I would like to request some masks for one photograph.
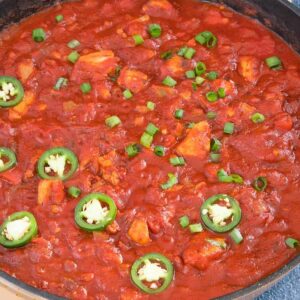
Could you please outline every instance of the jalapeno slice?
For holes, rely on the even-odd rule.
[[[20,211],[12,214],[4,221],[0,228],[0,244],[7,248],[16,248],[21,247],[25,245],[31,241],[37,234],[38,229],[36,220],[34,216],[29,212],[24,211]]]
[[[5,147],[0,147],[0,173],[8,170],[14,167],[16,163],[17,162],[15,153],[10,149]]]
[[[146,293],[150,294],[154,294],[159,293],[165,290],[171,283],[173,279],[174,275],[174,269],[172,264],[170,260],[166,257],[158,253],[149,253],[136,260],[133,264],[131,268],[131,278],[133,283],[141,290]]]
[[[117,208],[112,198],[105,194],[101,193],[91,193],[82,199],[77,205],[75,209],[75,221],[78,226],[82,229],[88,231],[103,231],[107,226],[113,222],[116,216],[117,212]]]
[[[78,160],[75,154],[70,150],[66,148],[60,147],[55,147],[44,152],[39,159],[37,169],[38,174],[41,178],[46,179],[57,179],[66,180],[70,178],[74,174],[78,167]]]
[[[21,102],[24,96],[24,90],[20,81],[13,77],[7,76],[0,76],[0,107],[12,107],[16,105]]]
[[[241,219],[241,209],[238,202],[233,198],[225,194],[218,194],[209,198],[205,201],[201,207],[200,214],[203,221],[208,228],[215,232],[221,233],[229,231],[236,227],[239,223]]]

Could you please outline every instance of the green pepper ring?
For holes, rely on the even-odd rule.
[[[105,230],[106,227],[113,222],[116,216],[117,212],[117,208],[113,199],[108,196],[108,195],[101,193],[91,193],[86,196],[82,199],[80,201],[77,205],[75,209],[75,221],[78,226],[82,229],[88,231],[101,231]],[[105,219],[100,222],[97,224],[89,224],[82,219],[81,213],[85,204],[92,200],[92,199],[96,199],[107,204],[109,208],[109,212]]]
[[[44,152],[39,159],[37,169],[38,174],[41,178],[46,179],[57,179],[66,180],[68,179],[74,174],[78,167],[78,160],[75,154],[70,150],[66,148],[62,147],[54,147]],[[67,159],[70,163],[71,167],[68,173],[61,177],[59,176],[50,176],[45,172],[45,168],[46,160],[50,155],[54,155],[56,154],[65,155]]]
[[[0,244],[5,247],[8,248],[16,248],[21,247],[25,245],[31,241],[33,237],[37,236],[38,228],[37,223],[35,217],[29,212],[23,211],[19,211],[21,212],[16,212],[10,215],[3,223],[0,228]],[[28,232],[25,233],[23,237],[17,240],[13,240],[13,241],[6,239],[4,235],[2,234],[3,232],[6,228],[8,222],[16,220],[23,218],[24,217],[28,217],[30,221],[31,224]]]
[[[7,158],[10,160],[1,167],[0,168],[0,173],[8,170],[14,167],[17,161],[15,153],[10,149],[5,147],[0,147],[0,159],[2,155],[3,156],[9,157]]]
[[[137,259],[133,264],[131,268],[131,278],[133,283],[141,290],[146,293],[151,294],[156,294],[161,292],[165,290],[171,283],[173,279],[174,275],[174,269],[172,264],[170,260],[166,257],[158,253],[149,253]],[[155,260],[163,263],[167,271],[167,275],[163,283],[160,287],[156,289],[152,289],[146,286],[138,277],[138,271],[141,265],[146,260]]]
[[[24,90],[22,85],[20,81],[17,79],[13,77],[9,76],[0,76],[0,86],[1,86],[3,82],[10,83],[12,83],[16,90],[17,90],[17,94],[14,100],[5,101],[1,100],[0,101],[0,107],[4,107],[4,108],[8,107],[12,107],[17,105],[18,104],[23,100],[24,94]]]
[[[242,213],[241,214],[241,209],[238,202],[233,198],[229,196],[226,194],[217,194],[207,199],[202,205],[200,210],[200,214],[203,221],[208,228],[215,232],[221,233],[229,231],[236,227],[239,223],[241,219]],[[213,223],[209,217],[208,214],[203,215],[202,211],[205,209],[208,209],[209,206],[213,204],[220,199],[225,199],[223,198],[227,198],[233,210],[233,221],[228,224],[224,226],[221,226]]]

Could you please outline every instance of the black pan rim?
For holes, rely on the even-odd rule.
[[[247,299],[252,299],[257,296],[266,291],[283,278],[287,275],[294,269],[298,266],[300,266],[300,253],[291,260],[276,271],[254,283],[244,288],[242,288],[234,292],[215,298],[215,300],[242,300],[247,298],[244,297],[248,297]],[[66,298],[49,293],[41,289],[32,286],[10,275],[4,271],[0,270],[0,282],[5,286],[9,285],[13,287],[18,288],[24,291],[23,294],[29,293],[35,296],[51,300],[66,300]],[[285,7],[293,14],[297,16],[300,21],[300,9],[286,0],[276,0],[276,2]],[[62,0],[58,0],[50,6],[55,5]],[[0,0],[0,5],[3,1],[5,0]],[[46,6],[45,9],[49,8],[49,6]],[[202,0],[203,2],[208,0]],[[269,27],[268,30],[272,30]]]

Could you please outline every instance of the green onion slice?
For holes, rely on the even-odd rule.
[[[157,38],[161,36],[161,34],[162,30],[160,25],[158,24],[150,24],[148,28],[148,31],[150,35],[154,38]]]
[[[105,123],[108,127],[113,128],[119,125],[120,123],[121,125],[121,119],[120,121],[119,117],[114,115],[115,116],[112,116],[108,117],[105,121]]]
[[[179,223],[182,228],[185,228],[189,226],[190,221],[188,216],[185,215],[179,218]]]
[[[171,157],[169,160],[170,163],[174,166],[183,166],[185,165],[185,161],[183,157],[175,156],[176,157]]]
[[[254,189],[258,191],[264,191],[266,188],[268,183],[267,182],[267,178],[262,176],[257,177],[255,180],[254,179],[252,186],[253,184]]]
[[[162,83],[167,86],[171,87],[175,87],[177,83],[177,81],[172,78],[173,77],[168,76],[166,77],[165,78]]]
[[[161,188],[164,190],[167,190],[171,188],[178,183],[178,179],[176,175],[172,173],[168,173],[168,181],[165,183],[161,184]]]
[[[232,239],[236,244],[240,244],[243,240],[243,237],[239,229],[238,228],[234,228],[229,234]]]
[[[165,148],[162,146],[155,146],[154,151],[154,152],[156,155],[161,157],[165,155]]]
[[[300,244],[299,240],[297,240],[293,238],[287,238],[285,241],[286,245],[290,248],[296,248],[300,246]]]

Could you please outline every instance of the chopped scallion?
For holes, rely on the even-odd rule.
[[[217,93],[213,91],[210,91],[206,93],[206,99],[210,102],[216,102],[218,99],[218,95]]]
[[[32,37],[35,42],[42,42],[46,39],[46,35],[45,31],[41,28],[37,28],[32,31]]]
[[[67,45],[69,48],[73,49],[79,46],[80,46],[80,42],[78,40],[74,39],[75,40],[71,40]]]
[[[233,134],[234,132],[234,123],[230,122],[226,122],[224,125],[224,130],[223,128],[224,133],[229,134]]]
[[[164,190],[170,189],[171,188],[178,183],[178,179],[176,175],[172,173],[168,173],[168,181],[165,183],[161,184],[161,188]]]
[[[134,38],[135,45],[140,45],[144,43],[144,40],[142,36],[138,34],[134,35],[133,36],[133,40]]]
[[[264,191],[266,188],[268,183],[267,182],[267,178],[263,176],[260,176],[258,177],[254,180],[252,186],[253,184],[254,189],[258,191]]]
[[[192,48],[187,48],[183,56],[184,56],[184,58],[188,59],[192,59],[196,52],[196,50]]]
[[[165,155],[165,148],[162,146],[155,146],[154,151],[154,152],[156,155],[161,157]]]
[[[169,160],[170,163],[174,166],[181,166],[185,165],[185,161],[183,157],[175,156],[176,157],[171,157]]]
[[[243,240],[243,237],[239,229],[238,228],[234,228],[229,234],[232,239],[236,244],[240,244]]]
[[[68,82],[68,79],[63,77],[59,77],[57,81],[53,88],[55,90],[59,90],[63,87],[67,86]]]
[[[189,70],[185,72],[186,78],[191,79],[196,77],[194,70]]]
[[[251,119],[253,123],[260,123],[264,122],[265,118],[265,116],[263,114],[259,113],[255,113],[251,115]]]
[[[282,69],[282,63],[279,57],[275,56],[271,56],[273,57],[267,57],[265,61],[268,67],[273,70],[278,70]]]
[[[290,248],[295,248],[300,246],[300,242],[297,240],[293,238],[287,238],[285,241],[286,245]]]
[[[185,228],[189,226],[190,221],[188,216],[185,215],[179,218],[179,223],[182,228]]]
[[[206,69],[206,65],[202,62],[198,62],[195,68],[195,72],[197,75],[201,75],[205,73]]]
[[[206,116],[208,118],[206,119],[212,120],[216,118],[217,114],[216,112],[211,111],[207,112]]]
[[[87,94],[90,93],[91,89],[92,91],[92,87],[90,83],[86,82],[84,83],[82,83],[80,87],[81,90],[83,94]]]
[[[167,86],[172,87],[176,86],[177,82],[177,81],[172,78],[173,77],[168,76],[166,77],[165,78],[162,83]]]
[[[105,123],[108,127],[113,128],[119,125],[120,123],[121,125],[121,121],[118,116],[112,116],[108,117],[105,121]]]
[[[132,98],[133,96],[132,92],[128,89],[127,89],[123,91],[123,95],[126,100],[127,98],[127,100]]]
[[[224,88],[219,88],[217,92],[219,98],[225,98],[226,94],[226,92]]]
[[[210,144],[210,151],[213,152],[217,152],[221,149],[222,143],[216,138],[212,138]]]
[[[68,195],[69,195],[74,198],[78,198],[80,196],[81,192],[81,191],[78,187],[74,186],[72,186],[68,188]]]
[[[191,233],[199,233],[203,231],[203,225],[202,227],[201,223],[197,223],[195,224],[190,224],[189,227]]]
[[[126,152],[128,156],[129,157],[131,158],[136,156],[140,151],[139,145],[137,144],[130,144],[132,145],[128,145],[125,149]]]
[[[147,109],[151,111],[153,111],[155,108],[156,104],[154,102],[150,101],[148,101],[147,104]]]
[[[174,117],[177,119],[182,119],[184,114],[184,110],[182,109],[177,109],[174,114]]]
[[[146,128],[145,131],[146,132],[150,135],[153,136],[159,131],[159,128],[152,123],[149,123]]]
[[[78,52],[77,51],[73,51],[68,55],[68,59],[71,63],[75,64],[76,63],[80,56]]]
[[[140,140],[141,145],[142,145],[147,148],[150,148],[153,141],[153,136],[146,132],[144,132],[141,137]]]
[[[61,15],[56,15],[55,19],[57,23],[58,23],[62,21],[63,21],[64,17],[64,16],[60,14]]]
[[[218,73],[214,71],[210,71],[210,72],[206,74],[207,79],[212,80],[214,80],[218,78]]]
[[[148,31],[150,35],[154,38],[157,38],[161,36],[161,34],[162,30],[160,25],[158,24],[150,24],[148,28]]]

